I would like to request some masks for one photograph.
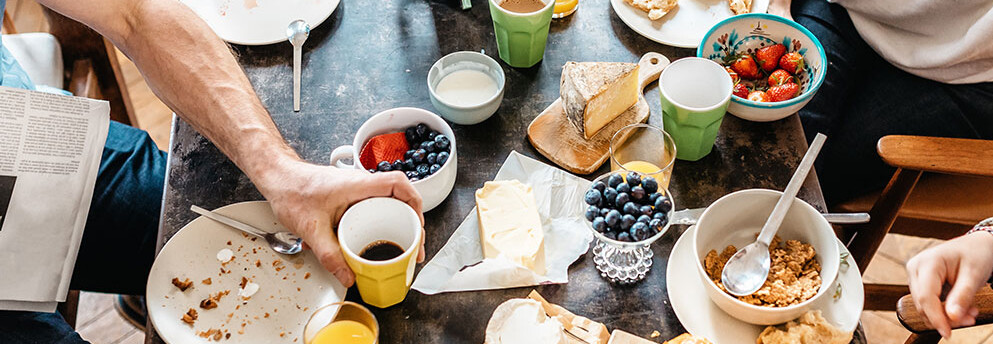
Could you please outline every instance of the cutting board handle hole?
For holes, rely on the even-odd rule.
[[[655,57],[653,57],[652,59],[651,57],[650,63],[654,65],[658,64],[659,63],[659,59]]]

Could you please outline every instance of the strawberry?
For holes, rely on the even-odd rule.
[[[752,56],[746,54],[738,57],[732,62],[730,68],[738,74],[742,78],[751,80],[760,78],[761,76],[757,65]]]
[[[737,96],[741,98],[746,98],[748,97],[749,91],[748,87],[743,84],[739,84],[734,85],[733,91],[733,95]]]
[[[782,56],[782,57],[779,61],[779,67],[785,70],[790,73],[795,75],[799,73],[803,70],[805,66],[803,58],[799,53],[795,52],[791,52]]]
[[[798,95],[799,87],[796,83],[788,83],[780,85],[771,87],[767,90],[767,94],[770,100],[774,102],[785,101],[793,98]]]
[[[768,99],[770,99],[766,92],[760,91],[754,91],[750,93],[749,93],[747,97],[748,100],[759,102],[766,102],[771,101]]]
[[[767,72],[771,72],[776,69],[781,57],[786,53],[786,47],[781,44],[777,44],[761,48],[756,51],[755,57],[760,67]]]
[[[785,70],[781,69],[778,69],[771,73],[767,80],[768,86],[776,86],[788,83],[795,83],[793,76]]]
[[[726,70],[729,74],[732,80],[733,85],[734,84],[738,84],[738,83],[740,80],[739,75],[733,70],[729,67],[725,67]]]

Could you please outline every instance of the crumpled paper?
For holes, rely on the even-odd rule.
[[[501,257],[490,259],[483,259],[479,236],[479,224],[475,206],[469,213],[444,246],[422,269],[413,283],[412,288],[428,295],[445,292],[498,289],[548,284],[568,283],[568,266],[587,252],[593,236],[584,217],[585,205],[583,198],[591,182],[559,169],[512,151],[496,175],[495,180],[517,180],[531,186],[543,227],[546,259],[546,274],[542,276]]]

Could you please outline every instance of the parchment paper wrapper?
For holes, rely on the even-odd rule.
[[[584,218],[585,205],[583,198],[591,182],[559,169],[512,151],[496,175],[495,180],[517,180],[532,187],[539,214],[542,221],[546,259],[546,276],[538,275],[522,266],[502,258],[484,259],[480,244],[478,219],[475,206],[470,212],[445,245],[420,272],[411,288],[426,294],[446,292],[498,289],[538,285],[568,283],[568,266],[586,252],[593,237]]]

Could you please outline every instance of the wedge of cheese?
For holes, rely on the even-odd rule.
[[[562,325],[553,319],[549,318],[538,301],[527,299],[509,299],[495,309],[491,318],[487,325],[485,332],[484,344],[520,344],[524,343],[537,344],[567,344]]]
[[[475,195],[482,251],[485,258],[496,258],[502,256],[540,275],[546,274],[543,230],[531,187],[516,180],[486,182],[482,188],[476,191]]]
[[[594,62],[567,62],[563,67],[560,84],[560,94],[567,118],[583,133],[586,139],[590,138],[611,121],[638,102],[638,74],[639,66],[634,63]]]

